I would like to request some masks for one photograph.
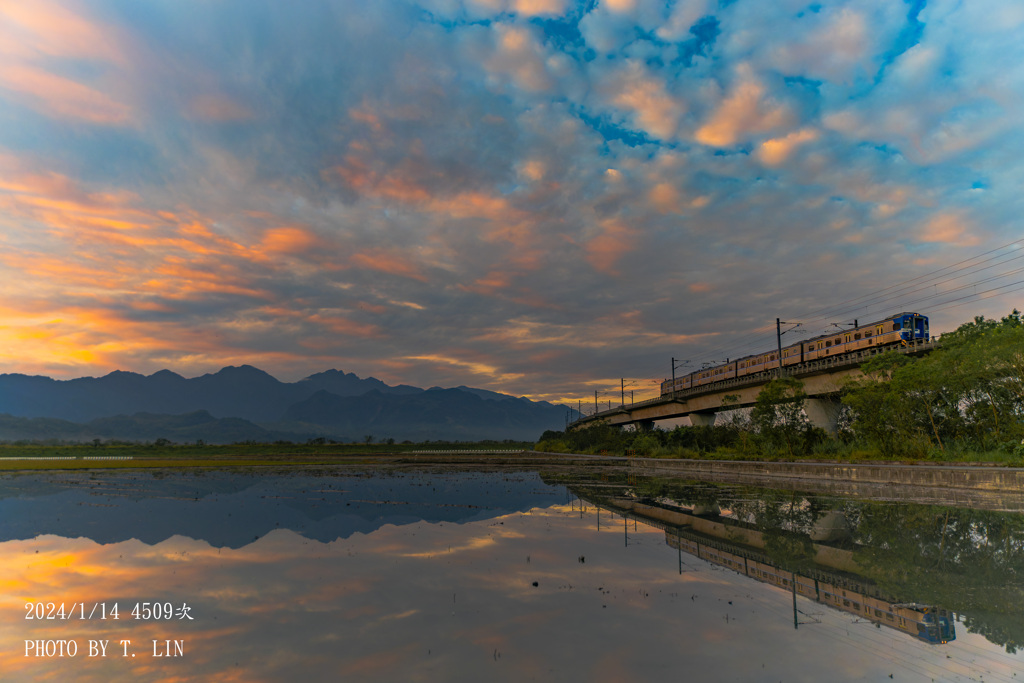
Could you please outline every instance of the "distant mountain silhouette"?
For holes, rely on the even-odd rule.
[[[567,408],[470,387],[422,389],[406,385],[390,386],[380,380],[334,370],[318,373],[294,383],[284,383],[258,368],[244,365],[189,379],[165,369],[148,376],[119,370],[102,377],[60,381],[46,377],[15,374],[0,374],[0,440],[37,439],[91,440],[95,438],[137,440],[203,441],[218,443],[251,440],[264,441],[322,436],[348,441],[373,435],[375,439],[420,440],[536,439],[546,429],[562,429]]]
[[[332,370],[316,374],[294,383],[284,383],[258,368],[245,365],[226,367],[215,373],[188,379],[166,369],[149,376],[118,370],[99,378],[90,377],[61,381],[46,377],[15,374],[0,375],[0,412],[19,417],[51,417],[80,422],[116,415],[127,415],[143,412],[162,414],[177,414],[206,410],[216,417],[237,417],[256,422],[279,420],[287,406],[324,390],[340,396],[356,396],[372,390],[404,394],[423,391],[414,387],[402,386],[392,387],[374,378],[361,379],[353,374]]]
[[[343,397],[322,391],[289,407],[278,427],[292,431],[302,431],[304,427],[316,426],[327,431],[350,434],[363,434],[415,441],[445,439],[474,440],[499,438],[536,440],[545,429],[563,429],[566,409],[546,402],[536,402],[489,392],[495,397],[487,399],[466,388],[446,389],[434,388],[414,394],[396,395],[373,391],[363,395]]]

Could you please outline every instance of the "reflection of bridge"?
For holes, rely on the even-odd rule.
[[[729,379],[664,395],[657,398],[600,411],[571,423],[568,428],[575,429],[598,423],[620,426],[632,424],[649,428],[655,421],[688,416],[692,425],[713,425],[717,412],[753,406],[762,387],[771,379],[778,376],[776,372]],[[860,365],[882,350],[866,349],[839,357],[825,358],[786,368],[786,374],[802,381],[807,398],[805,402],[805,412],[812,424],[834,434],[840,408],[839,393],[845,381],[862,376]],[[925,342],[899,349],[898,353],[920,355],[938,347],[936,342]],[[726,397],[730,397],[728,405],[724,405]]]
[[[804,563],[800,568],[785,569],[767,552],[764,532],[712,515],[702,514],[695,508],[669,508],[646,504],[629,498],[606,498],[600,502],[580,496],[581,500],[590,500],[596,507],[665,530],[666,545],[711,563],[734,571],[749,578],[793,592],[794,627],[797,627],[797,595],[879,625],[885,625],[933,644],[944,644],[956,639],[954,615],[937,606],[903,602],[883,593],[876,585],[857,576],[858,568],[852,551],[816,542],[809,544],[813,551],[811,564]]]

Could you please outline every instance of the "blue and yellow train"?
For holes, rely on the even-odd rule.
[[[781,361],[777,349],[741,358],[662,382],[660,391],[663,395],[728,379],[769,373],[783,367],[795,366],[826,358],[840,357],[853,352],[868,349],[886,350],[929,340],[929,318],[918,313],[904,312],[866,325],[857,325],[852,329],[820,336],[783,347],[781,351]]]

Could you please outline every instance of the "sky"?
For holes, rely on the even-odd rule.
[[[1022,305],[1024,145],[1024,6],[1017,2],[664,0],[522,0],[232,1],[0,0],[0,370],[66,379],[122,370],[200,375],[228,365],[252,364],[287,382],[332,368],[414,386],[471,386],[553,401],[651,396],[679,358],[688,370],[775,346],[775,319],[801,324],[783,342],[910,309],[930,316],[935,334],[982,315],[997,318]]]

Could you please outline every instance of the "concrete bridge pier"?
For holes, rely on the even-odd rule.
[[[637,431],[650,431],[654,429],[655,423],[654,419],[648,419],[646,420],[640,420],[635,423]]]
[[[842,405],[838,398],[826,397],[805,399],[804,411],[810,421],[814,426],[822,429],[831,435],[836,435],[838,427],[838,420]]]
[[[692,426],[714,426],[716,415],[716,411],[695,411],[688,414],[689,419]]]

